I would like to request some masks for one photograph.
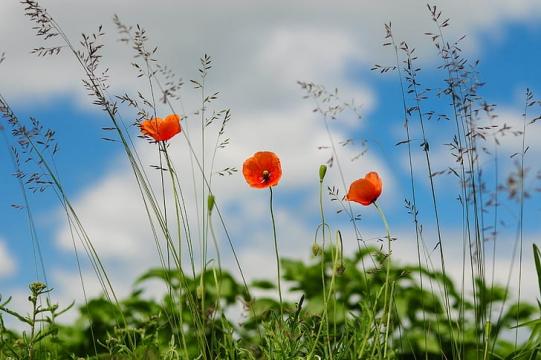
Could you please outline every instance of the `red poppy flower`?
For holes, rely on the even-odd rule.
[[[171,114],[164,118],[154,118],[142,121],[140,125],[141,132],[145,135],[152,137],[156,142],[162,141],[166,141],[170,139],[175,135],[181,132],[180,116],[176,114]]]
[[[377,172],[369,172],[365,177],[357,180],[353,182],[350,186],[348,193],[346,195],[346,199],[349,201],[353,201],[361,204],[367,206],[375,202],[380,195],[382,191],[382,182]]]
[[[243,174],[248,184],[252,187],[260,189],[277,185],[282,175],[281,163],[278,157],[275,153],[268,151],[264,151],[262,152],[257,152],[252,156],[245,160],[243,167]]]

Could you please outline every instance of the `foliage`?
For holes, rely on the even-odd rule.
[[[306,358],[311,352],[324,358],[349,359],[358,358],[368,344],[380,338],[373,335],[372,319],[381,315],[384,305],[380,296],[376,306],[371,306],[384,286],[386,262],[384,256],[376,256],[379,262],[367,266],[371,255],[378,255],[379,249],[365,248],[342,260],[343,269],[337,269],[333,260],[338,250],[330,248],[307,263],[291,259],[282,259],[283,278],[293,294],[297,294],[299,301],[285,303],[286,320],[282,323],[278,316],[280,303],[271,297],[249,298],[244,288],[227,272],[209,269],[203,275],[185,279],[194,296],[201,297],[201,276],[209,277],[205,289],[206,307],[198,310],[204,319],[208,346],[205,350],[209,358]],[[0,355],[17,359],[34,358],[143,358],[147,359],[194,358],[201,356],[195,328],[190,328],[193,316],[187,305],[189,298],[181,287],[178,273],[158,268],[145,272],[136,283],[136,290],[117,304],[103,297],[91,299],[79,309],[80,316],[73,324],[59,324],[52,321],[59,314],[57,305],[33,306],[47,290],[37,290],[34,283],[30,299],[34,315],[25,317],[10,310],[3,304],[0,310],[33,327],[37,314],[47,313],[51,315],[42,320],[46,323],[34,335],[34,330],[20,334],[10,330],[2,331]],[[391,280],[394,290],[394,318],[390,325],[392,358],[403,359],[416,357],[437,358],[458,350],[465,359],[482,357],[485,349],[479,347],[484,331],[477,326],[476,313],[489,311],[490,306],[501,306],[507,295],[504,288],[480,284],[477,305],[461,296],[450,279],[440,273],[421,268],[391,264]],[[513,303],[506,306],[502,316],[490,325],[490,338],[483,340],[492,344],[489,357],[504,358],[518,354],[535,354],[539,345],[539,320],[530,321],[539,315],[539,309],[527,303]],[[517,348],[500,336],[514,327],[516,319],[535,330],[529,340]],[[433,288],[442,289],[445,282],[449,285],[454,313],[453,318],[447,318],[442,296],[423,288],[418,281],[420,277]],[[327,305],[328,323],[323,320],[324,308],[322,275],[328,285],[335,274],[336,278],[333,294]],[[151,280],[158,280],[163,286],[161,299],[146,299],[144,288]],[[251,288],[266,291],[274,289],[275,284],[267,280],[252,281]],[[183,354],[175,342],[180,326],[184,326],[182,338],[187,345]],[[230,314],[237,306],[244,308],[241,317]],[[451,339],[452,332],[460,335],[456,344]],[[137,345],[133,348],[128,348],[129,338]],[[170,296],[174,292],[181,292],[179,297]],[[318,337],[318,328],[323,325],[323,330]],[[29,355],[38,352],[40,357]]]

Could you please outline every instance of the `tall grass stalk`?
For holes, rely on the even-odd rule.
[[[519,260],[518,283],[518,304],[516,324],[514,346],[517,347],[518,341],[518,333],[519,327],[518,314],[520,311],[521,289],[522,285],[522,273],[523,251],[524,216],[525,189],[524,182],[526,170],[524,164],[526,152],[526,133],[528,118],[528,108],[532,106],[535,102],[533,100],[533,93],[527,88],[523,116],[523,120],[521,148],[520,160],[519,177],[520,182],[519,207]]]
[[[413,217],[413,221],[415,229],[415,234],[417,253],[417,260],[419,268],[419,279],[421,291],[424,291],[423,282],[423,276],[421,270],[422,266],[421,253],[421,242],[420,225],[418,217],[416,189],[415,191],[411,143],[412,141],[410,134],[410,123],[409,125],[410,116],[406,101],[406,92],[402,72],[402,66],[399,58],[398,47],[392,32],[391,23],[385,25],[386,35],[386,39],[391,39],[391,46],[393,47],[395,58],[395,64],[399,80],[401,93],[403,114],[404,118],[404,126],[406,133],[406,142],[408,154],[408,160],[411,194],[411,203],[406,200],[406,206]],[[421,309],[423,318],[424,330],[424,343],[425,349],[427,348],[428,336],[428,330],[426,326],[425,299],[421,298]],[[407,44],[404,41],[401,45],[402,49],[406,51],[408,50]],[[408,59],[407,72],[411,67],[410,59]],[[425,357],[429,356],[425,351]]]

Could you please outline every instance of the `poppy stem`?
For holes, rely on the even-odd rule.
[[[384,225],[386,232],[386,237],[388,240],[388,246],[389,256],[391,251],[391,246],[390,244],[391,242],[390,227],[387,221],[386,217],[384,213],[381,209],[377,204],[375,201],[374,203],[373,203],[378,213],[384,224]]]
[[[270,191],[270,210],[273,229],[273,236],[274,242],[275,252],[277,267],[277,280],[278,290],[280,305],[280,322],[284,321],[283,320],[283,303],[281,287],[281,277],[280,262],[278,248],[276,229],[274,214],[273,207],[273,192],[272,187],[269,187]]]
[[[376,202],[373,203],[375,207],[384,224],[386,232],[387,242],[388,248],[388,252],[386,256],[386,270],[385,287],[384,310],[383,314],[384,318],[383,321],[387,317],[386,321],[386,325],[384,346],[384,353],[383,357],[385,358],[387,354],[387,346],[389,331],[389,327],[391,315],[391,311],[390,311],[392,299],[392,290],[389,297],[389,290],[391,259],[391,239],[390,228],[384,213]]]
[[[307,359],[311,359],[317,345],[319,345],[319,340],[324,324],[326,327],[327,333],[329,333],[329,324],[327,315],[328,309],[325,275],[325,269],[326,265],[325,258],[326,258],[325,251],[325,226],[327,226],[325,220],[323,204],[323,179],[326,171],[326,167],[324,168],[320,168],[320,177],[319,196],[320,212],[322,235],[322,246],[319,250],[317,242],[317,230],[314,240],[313,249],[318,249],[312,253],[316,257],[321,256],[321,270],[322,295],[323,303],[323,310],[317,333],[310,352]],[[326,335],[326,346],[328,346],[328,354],[332,360],[332,353],[330,341],[330,337]],[[334,281],[334,271],[333,273],[331,285]],[[333,288],[329,289],[329,298]]]

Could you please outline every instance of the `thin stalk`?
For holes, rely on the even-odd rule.
[[[332,273],[330,283],[328,289],[328,293],[324,295],[324,302],[328,304],[332,295],[334,298],[334,308],[333,306],[334,313],[334,317],[336,320],[336,293],[334,290],[336,278],[337,270],[343,264],[338,265],[341,254],[342,253],[338,250],[338,246],[335,246],[332,250]],[[337,231],[336,240],[337,245],[342,244],[341,235],[340,231]],[[324,309],[323,317],[328,318],[328,308],[327,305]],[[307,359],[311,359],[312,355],[315,350],[316,345],[314,345]],[[329,358],[332,359],[333,358],[332,351],[329,350]],[[334,321],[334,333],[336,336],[336,321]],[[316,343],[317,345],[317,338]],[[320,327],[321,330],[321,324]],[[328,338],[328,332],[327,335]]]
[[[277,268],[277,280],[279,297],[280,305],[280,323],[283,324],[283,301],[281,287],[281,275],[280,260],[279,255],[277,238],[275,220],[273,208],[273,192],[272,187],[269,187],[270,191],[270,211],[272,223],[273,233],[274,246]]]
[[[365,333],[358,358],[361,359],[367,358],[364,355],[364,351],[367,345],[368,346],[369,345],[368,341],[373,332],[379,331],[379,327],[376,325],[373,329],[365,331]],[[374,315],[377,311],[377,308],[378,302],[384,290],[384,287],[383,287],[379,289],[375,299],[372,311],[373,312],[369,314],[372,318],[373,322],[376,322],[377,320]],[[377,343],[374,343],[374,348],[373,346],[372,355],[368,358],[373,358],[375,352],[377,348]]]
[[[183,214],[180,209],[180,201],[184,207],[184,202],[178,177],[165,146],[164,147],[164,152],[167,165],[167,169],[170,176],[172,186],[174,195],[174,199],[177,222],[177,229],[180,243],[181,237],[180,222],[187,223],[187,213]],[[205,329],[203,320],[198,316],[196,324],[200,332],[200,336],[206,347],[210,346],[209,345],[204,334]],[[195,265],[193,252],[189,236],[187,236],[188,247],[192,269],[195,279]],[[166,236],[167,244],[174,251],[174,247],[172,239],[170,236]],[[179,250],[177,265],[178,269],[182,272],[180,254],[180,247]],[[201,309],[201,317],[204,316],[204,309]],[[189,229],[184,228],[187,233],[189,233]],[[204,277],[204,272],[202,272],[200,277]],[[192,311],[196,309],[193,307]],[[188,290],[188,287],[184,288]]]
[[[392,300],[389,296],[390,267],[391,269],[391,237],[390,228],[384,213],[375,201],[373,204],[377,211],[384,224],[387,240],[387,248],[388,252],[386,258],[386,275],[385,284],[384,301],[384,305],[383,318],[387,317],[387,324],[389,324],[391,315],[391,311],[390,311]],[[387,354],[387,345],[388,329],[387,327],[386,332],[384,348],[384,359]]]
[[[320,179],[319,200],[320,209],[320,213],[322,228],[322,247],[321,251],[322,257],[321,271],[322,281],[322,286],[324,306],[325,312],[328,306],[329,305],[325,296],[326,287],[325,282],[325,228],[327,225],[325,219],[323,204],[323,179]],[[329,329],[328,317],[325,316],[322,320],[326,321],[325,322],[327,332],[327,336],[326,336],[328,352],[330,359],[332,360],[333,356],[331,348],[330,339],[328,335]]]
[[[172,162],[166,147],[164,147],[164,152],[167,163],[167,168],[170,175],[175,202],[175,208],[177,220],[177,229],[179,245],[179,258],[181,254],[181,249],[182,231],[184,231],[187,243],[192,275],[195,279],[196,274],[193,245],[188,216],[188,212],[186,206],[186,202],[184,197],[180,180],[176,170]]]
[[[498,210],[499,206],[498,191],[499,191],[498,186],[499,173],[498,164],[498,146],[496,140],[494,143],[494,174],[495,178],[494,183],[495,183],[494,198],[494,207],[493,230],[493,240],[492,257],[491,290],[491,298],[493,298],[494,284],[495,278],[496,256],[496,244],[498,224]],[[489,316],[492,314],[493,302],[491,302],[489,306]]]
[[[533,96],[529,89],[527,89],[525,106],[524,109],[523,118],[522,141],[520,167],[520,203],[519,226],[519,257],[518,288],[517,311],[514,345],[515,349],[517,347],[518,339],[519,319],[521,294],[522,272],[523,248],[523,225],[525,196],[524,183],[525,173],[524,162],[526,150],[525,145],[527,118],[527,111],[530,101]]]
[[[424,120],[420,102],[420,95],[415,80],[412,85],[412,89],[414,94],[417,108],[417,112],[421,129],[423,142],[422,145],[427,167],[428,176],[430,184],[430,190],[436,225],[437,235],[438,241],[437,245],[439,251],[442,273],[445,279],[446,275],[445,261],[439,213],[436,196],[436,192],[433,177],[432,165],[429,152],[430,152],[430,147],[426,135],[424,124]],[[453,327],[451,320],[451,307],[449,299],[449,291],[446,283],[444,281],[444,296],[446,313],[449,321],[449,325],[452,330]],[[451,332],[451,336],[453,344],[453,352],[455,352],[456,343],[453,332]],[[412,61],[411,57],[408,53],[408,61]],[[454,105],[455,99],[452,96]]]
[[[203,176],[201,187],[202,187],[201,208],[202,227],[201,230],[201,254],[202,274],[205,274],[206,270],[207,246],[207,221],[206,217],[207,213],[206,208],[206,190],[204,177]],[[201,107],[200,111],[201,119],[201,162],[203,175],[205,173],[205,167],[206,163],[205,154],[206,156],[205,147],[205,130],[206,126],[205,111],[205,88],[206,68],[206,64],[201,74],[201,81],[200,85],[201,93]],[[201,293],[201,311],[203,315],[205,312],[205,276],[201,276],[201,281],[200,285],[202,290]]]
[[[325,260],[325,229],[326,225],[323,206],[323,179],[320,180],[319,195],[320,212],[322,235],[322,245],[320,254],[315,255],[317,256],[321,256],[321,272],[322,290],[323,304],[324,308],[322,316],[314,342],[314,344],[307,358],[307,359],[311,359],[319,340],[324,323],[327,331],[326,341],[328,349],[328,353],[331,360],[333,358],[329,336],[328,335],[329,331],[329,327],[327,314],[327,310],[328,306],[326,294],[325,269],[326,265]],[[317,241],[313,243],[317,246]],[[317,240],[317,232],[316,234],[316,240]]]
[[[385,337],[384,342],[385,346],[384,355],[383,357],[386,358],[387,356],[387,348],[389,337],[389,333],[391,317],[391,311],[388,311],[388,313],[386,325]],[[391,287],[390,294],[390,298],[391,300],[394,296],[395,285],[396,283],[397,282],[393,281]]]
[[[415,229],[417,252],[417,257],[419,269],[419,277],[421,293],[424,292],[423,278],[421,269],[420,233],[416,196],[416,192],[414,182],[413,165],[412,158],[411,141],[409,121],[409,116],[406,101],[406,93],[398,52],[398,48],[391,30],[391,26],[389,23],[388,31],[394,49],[396,65],[399,79],[402,99],[402,104],[404,116],[404,123],[407,137],[408,161],[410,177],[410,183],[413,209],[410,209],[414,221]],[[425,301],[424,297],[421,297],[421,307],[423,319],[424,339],[424,345],[427,350],[428,335],[426,325],[426,320]],[[425,359],[428,357],[428,353],[425,349]],[[415,82],[414,72],[412,72],[412,78]],[[412,64],[408,56],[408,65]]]

